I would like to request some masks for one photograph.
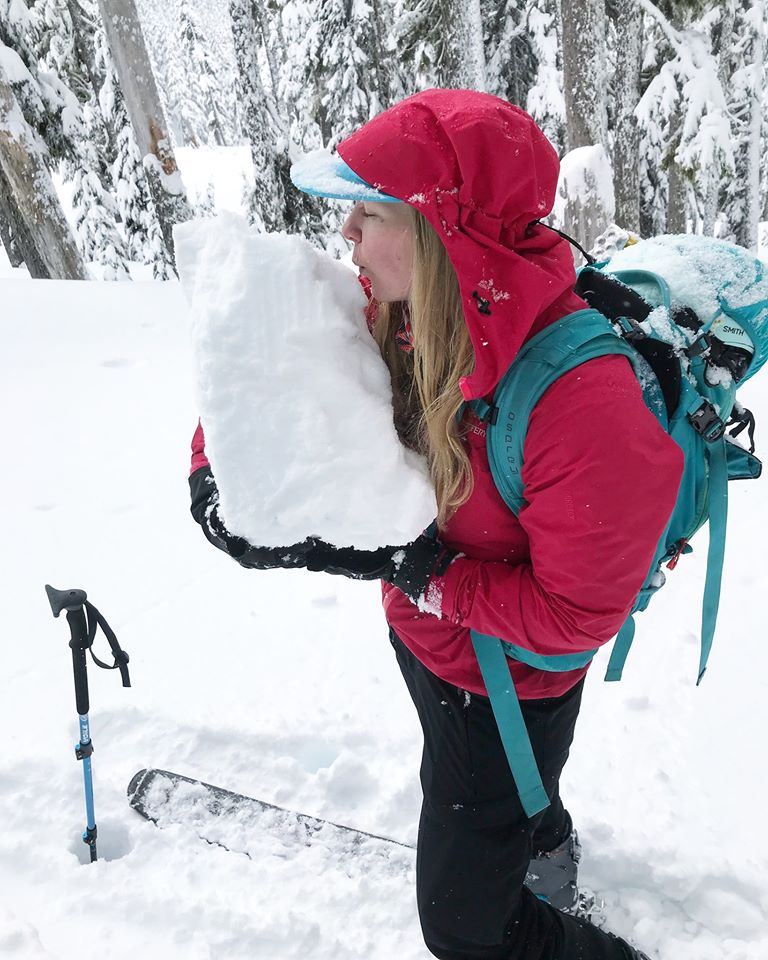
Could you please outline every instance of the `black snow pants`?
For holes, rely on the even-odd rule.
[[[487,696],[468,693],[439,679],[415,658],[393,632],[390,637],[422,725],[425,740],[420,779],[424,795],[417,847],[417,902],[425,942],[432,954],[442,960],[629,960],[636,955],[623,941],[580,919],[561,913],[534,896],[523,884],[531,855],[553,849],[568,836],[573,826],[559,796],[559,779],[567,758],[580,705],[583,681],[561,697],[520,702],[542,779],[552,804],[542,813],[528,820],[521,806]]]

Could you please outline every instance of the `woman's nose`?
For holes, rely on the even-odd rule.
[[[342,236],[351,243],[356,243],[360,242],[361,236],[358,220],[356,216],[357,210],[353,209],[347,217],[341,228]]]

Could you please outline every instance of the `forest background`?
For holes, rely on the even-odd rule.
[[[299,231],[339,255],[337,232],[343,207],[303,196],[289,185],[290,162],[305,151],[334,145],[362,123],[403,96],[431,86],[474,88],[504,97],[528,110],[557,148],[562,164],[558,201],[550,221],[589,246],[613,223],[644,236],[667,232],[703,232],[759,250],[762,223],[768,219],[765,34],[765,0],[203,0],[0,0],[0,241],[13,267],[25,264],[32,277],[83,278],[93,275],[106,279],[129,279],[131,263],[151,264],[156,279],[174,277],[173,224],[215,211],[212,192],[189,200],[175,151],[182,147],[248,147],[253,168],[242,180],[243,207],[257,229]]]

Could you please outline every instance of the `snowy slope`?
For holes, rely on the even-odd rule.
[[[4,417],[2,585],[5,597],[0,723],[8,738],[0,764],[0,956],[7,959],[208,960],[315,958],[319,960],[427,960],[416,920],[413,868],[403,860],[387,874],[361,876],[355,865],[306,854],[251,860],[196,842],[181,827],[161,832],[129,811],[123,792],[132,774],[142,765],[164,766],[300,810],[413,842],[418,812],[419,727],[387,643],[376,586],[294,571],[246,572],[208,546],[187,513],[188,442],[196,421],[182,298],[177,285],[0,281],[0,376]],[[765,534],[768,529],[768,488],[764,480],[732,485],[729,546],[720,624],[707,678],[695,689],[698,620],[707,538],[679,566],[640,624],[623,684],[602,684],[603,654],[591,673],[563,790],[584,840],[583,880],[605,896],[610,926],[664,960],[763,960],[768,954],[768,834],[764,826],[764,731],[768,729]],[[121,689],[117,675],[90,668],[96,809],[102,861],[84,866],[82,772],[72,753],[77,733],[66,622],[53,620],[42,586],[85,587],[131,655],[133,689]],[[745,400],[765,422],[768,415],[768,376],[745,390]]]

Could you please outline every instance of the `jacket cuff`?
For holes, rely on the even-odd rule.
[[[191,501],[190,512],[197,523],[203,525],[205,511],[213,495],[218,492],[210,465],[206,465],[195,470],[189,477],[189,482]]]
[[[459,556],[452,561],[441,578],[433,578],[440,581],[439,588],[441,592],[440,601],[440,606],[442,617],[452,623],[463,626],[466,617],[471,609],[477,577],[468,576],[481,561]],[[435,584],[435,594],[439,585]]]

